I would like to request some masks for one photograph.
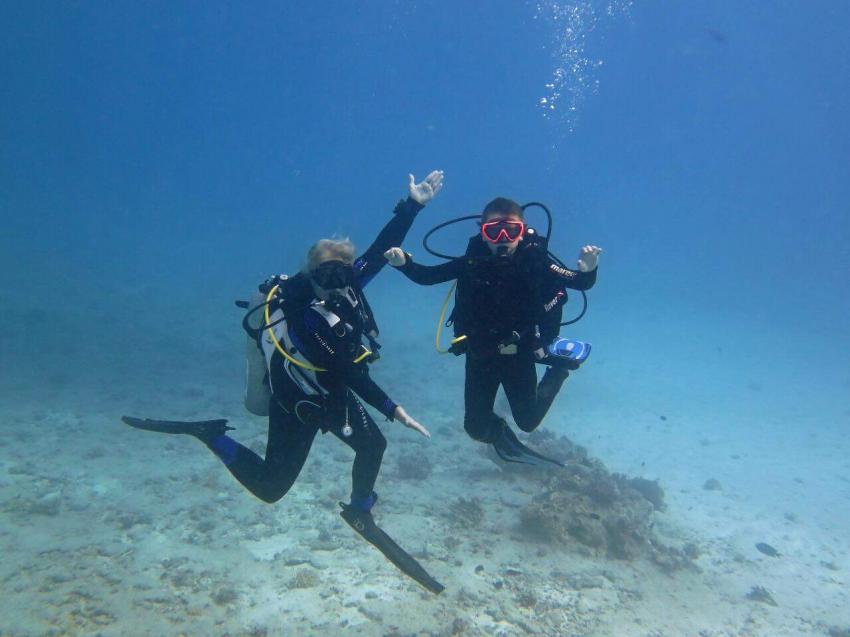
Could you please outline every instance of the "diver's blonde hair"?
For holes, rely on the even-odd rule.
[[[308,274],[314,270],[320,263],[330,260],[339,260],[349,265],[353,264],[355,257],[355,245],[348,237],[340,239],[322,239],[316,242],[308,251],[303,271]]]

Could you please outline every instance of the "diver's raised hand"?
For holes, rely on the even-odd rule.
[[[425,205],[433,199],[442,187],[444,175],[443,171],[439,170],[434,170],[427,176],[423,182],[416,184],[413,173],[409,175],[409,189],[410,197],[422,205]]]
[[[394,412],[394,418],[400,422],[405,426],[419,432],[420,433],[427,438],[431,438],[430,432],[422,425],[410,416],[402,407],[397,405]]]
[[[392,247],[383,254],[391,266],[396,267],[400,267],[405,265],[407,259],[403,250],[398,247]]]
[[[598,264],[598,258],[602,251],[600,247],[591,245],[582,246],[578,260],[578,267],[581,272],[589,272],[597,268]]]

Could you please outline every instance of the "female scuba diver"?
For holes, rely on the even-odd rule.
[[[194,422],[166,421],[123,417],[123,421],[134,428],[172,434],[189,434],[200,440],[221,460],[235,478],[255,496],[270,504],[280,499],[291,489],[305,462],[317,432],[330,432],[355,451],[352,473],[352,490],[349,504],[340,503],[344,520],[409,576],[436,594],[444,588],[375,524],[370,511],[378,498],[374,489],[387,441],[357,396],[386,416],[430,438],[429,432],[396,403],[371,379],[367,364],[377,357],[377,325],[362,290],[385,265],[384,252],[404,239],[417,213],[442,189],[443,171],[433,171],[419,184],[410,176],[409,197],[395,206],[394,215],[364,254],[356,259],[351,241],[323,239],[310,248],[304,269],[293,277],[273,276],[261,285],[242,324],[252,341],[248,359],[249,379],[246,406],[258,415],[268,415],[268,440],[264,459],[226,434],[231,428],[224,419]],[[250,386],[252,369],[259,357],[261,390]]]
[[[503,387],[516,423],[523,431],[530,432],[539,426],[570,371],[578,368],[590,351],[590,344],[558,338],[562,310],[566,299],[565,288],[583,291],[594,286],[600,248],[590,245],[582,247],[577,270],[566,268],[548,252],[548,237],[542,238],[524,222],[524,207],[511,200],[499,197],[487,204],[480,218],[480,233],[470,239],[466,254],[434,267],[414,263],[411,256],[396,246],[384,253],[389,262],[415,283],[427,286],[456,279],[456,304],[448,324],[453,322],[456,336],[449,351],[466,354],[464,401],[465,405],[464,428],[473,439],[492,444],[497,454],[505,461],[532,464],[561,464],[533,451],[519,441],[504,419],[495,414],[493,408],[499,385]],[[550,366],[537,384],[536,361]],[[473,216],[441,224],[438,228]]]

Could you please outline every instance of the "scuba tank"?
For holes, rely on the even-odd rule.
[[[257,340],[246,333],[246,368],[244,402],[245,408],[251,413],[257,416],[268,416],[271,393],[267,375],[268,371],[266,363],[266,358]],[[252,329],[259,330],[263,323],[263,314],[259,311],[251,312],[264,303],[266,296],[261,292],[257,291],[252,296],[248,304],[249,313],[248,322]]]
[[[252,296],[250,301],[237,303],[241,307],[248,310],[243,319],[243,328],[247,334],[246,355],[246,366],[245,407],[250,413],[260,416],[267,416],[269,412],[269,402],[274,390],[270,376],[271,362],[277,351],[285,358],[284,369],[291,380],[307,395],[325,395],[325,391],[317,381],[316,374],[325,370],[313,364],[298,351],[288,330],[286,316],[281,297],[275,295],[282,284],[295,286],[297,298],[305,282],[297,276],[289,279],[285,274],[268,278]],[[352,344],[353,363],[372,362],[378,358],[377,327],[364,296],[353,288],[348,299],[357,310],[355,318],[360,320],[367,331],[363,334],[372,346],[371,350],[358,342],[356,347]],[[341,313],[345,306],[337,303],[313,300],[299,309],[304,310],[310,308],[333,329],[353,329],[334,310]]]
[[[270,364],[276,350],[280,351],[287,360],[285,366],[287,373],[296,385],[308,395],[315,395],[323,393],[315,382],[314,372],[323,370],[311,365],[308,361],[296,359],[297,351],[287,334],[287,324],[284,312],[278,299],[272,299],[280,286],[293,280],[285,275],[277,275],[271,277],[258,287],[258,291],[252,294],[250,301],[237,303],[241,307],[248,310],[241,323],[246,334],[246,378],[244,404],[249,413],[259,416],[268,416],[270,400],[273,394],[273,389],[270,374]],[[305,369],[297,374],[292,374],[292,363]],[[275,305],[274,309],[270,309],[271,303]]]

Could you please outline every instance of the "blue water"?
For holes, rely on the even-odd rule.
[[[744,519],[782,520],[787,497],[804,521],[800,534],[832,545],[835,577],[812,597],[825,599],[819,616],[806,606],[812,632],[850,623],[838,591],[850,567],[847,436],[850,426],[850,299],[846,275],[850,264],[850,5],[840,2],[547,2],[203,3],[6,3],[0,6],[0,338],[3,445],[0,517],[7,578],[48,548],[26,542],[27,535],[59,547],[72,532],[73,516],[12,518],[10,505],[62,490],[36,481],[114,480],[111,507],[144,487],[121,475],[128,458],[156,474],[162,460],[177,477],[169,497],[181,498],[179,463],[156,458],[157,441],[138,448],[116,419],[127,411],[240,418],[244,343],[234,302],[272,272],[295,272],[312,241],[330,235],[349,236],[364,249],[406,190],[408,172],[421,179],[433,168],[446,171],[445,189],[419,216],[405,246],[428,263],[420,238],[436,222],[478,211],[494,196],[546,202],[556,214],[552,247],[569,264],[587,242],[604,247],[588,314],[569,334],[595,344],[590,363],[574,376],[549,420],[550,427],[583,443],[613,469],[660,479],[679,493],[669,518],[698,526],[679,487],[717,477],[741,490],[732,504]],[[375,378],[415,416],[460,431],[462,362],[433,354],[433,331],[445,288],[419,289],[389,270],[368,291],[384,333],[385,359]],[[47,574],[0,604],[0,634],[96,633],[91,621],[72,628],[11,610],[37,602]],[[107,634],[130,634],[155,613],[113,595]],[[201,451],[187,445],[180,450],[221,480],[218,490],[250,511],[258,509]],[[236,604],[216,628],[173,627],[191,634],[234,634],[244,607]],[[83,505],[99,537],[110,538],[109,516],[93,502]],[[446,231],[438,244],[457,253],[475,227]],[[766,616],[757,634],[804,634]],[[484,482],[466,487],[483,498],[493,487]],[[101,445],[105,454],[86,461],[83,450]],[[124,570],[125,577],[144,577],[138,564]],[[730,453],[742,459],[721,476]],[[458,436],[459,455],[474,443]],[[317,610],[316,626],[333,619]],[[270,635],[286,629],[269,619]],[[399,634],[417,634],[414,621]]]

